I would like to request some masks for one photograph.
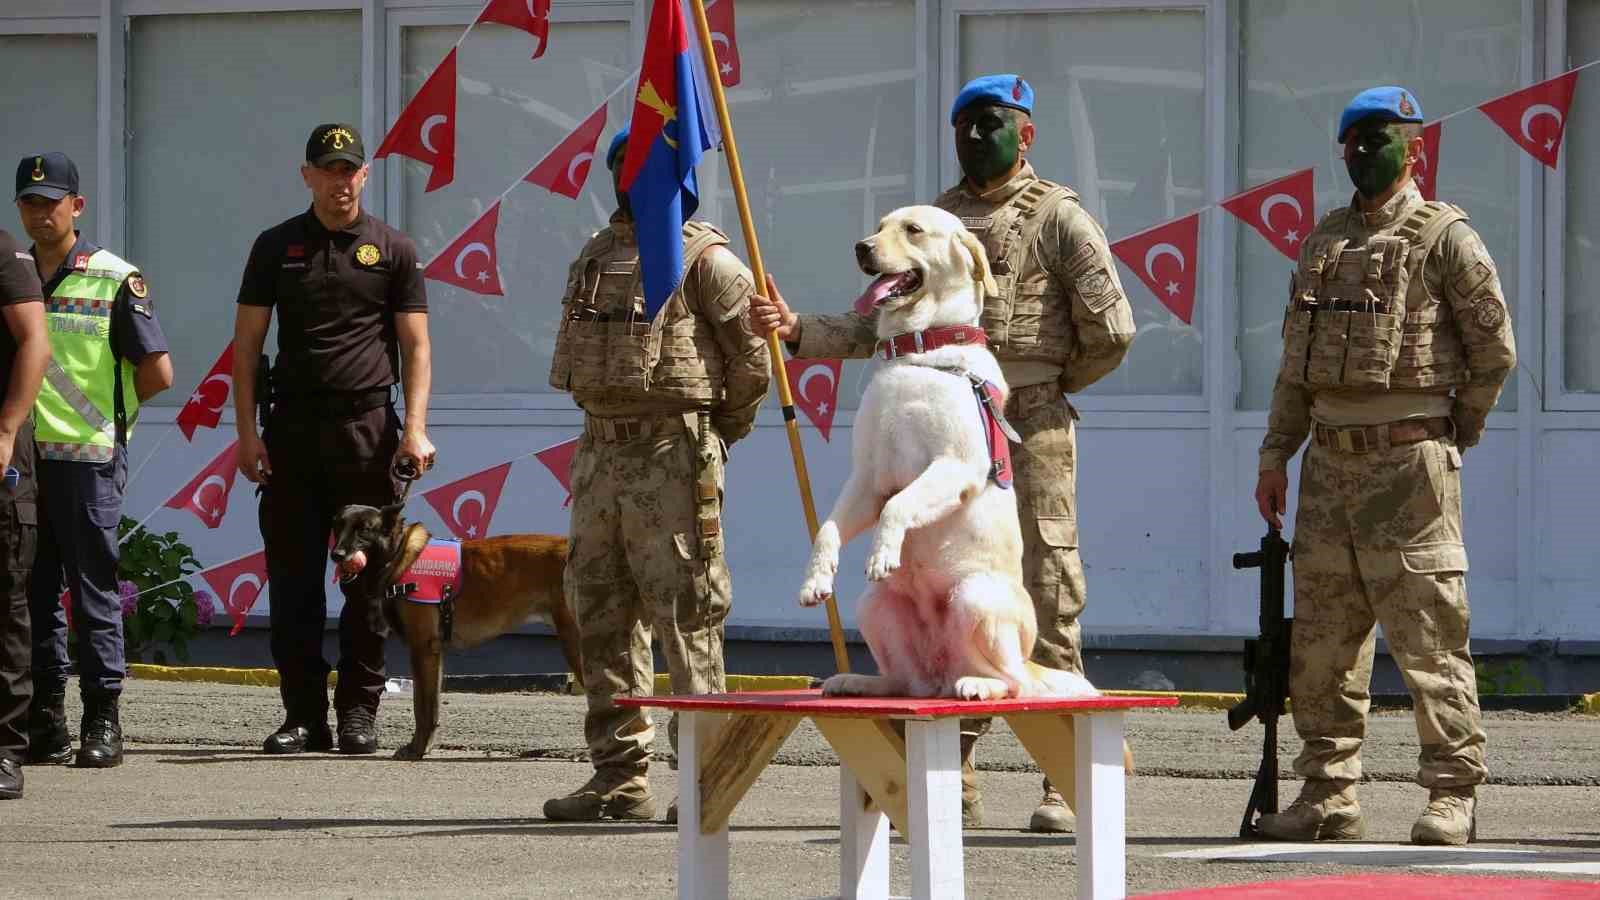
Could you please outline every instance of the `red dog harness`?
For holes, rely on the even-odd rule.
[[[440,606],[442,636],[444,641],[449,642],[453,628],[453,601],[462,591],[461,542],[456,540],[431,538],[416,559],[385,592],[385,597],[402,597],[409,602]]]

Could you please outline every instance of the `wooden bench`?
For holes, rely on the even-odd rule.
[[[813,690],[616,698],[620,706],[670,709],[679,713],[679,897],[696,899],[728,897],[728,820],[737,804],[803,718],[810,718],[841,759],[840,816],[840,896],[848,898],[889,897],[889,825],[906,837],[912,851],[912,895],[916,898],[961,898],[965,889],[960,799],[959,719],[976,716],[1002,716],[1041,769],[1077,813],[1076,851],[1080,898],[1125,897],[1124,712],[1130,709],[1175,706],[1176,697],[1117,696],[1082,699],[1025,698],[990,702],[897,698],[825,698]],[[904,722],[903,739],[892,723]]]

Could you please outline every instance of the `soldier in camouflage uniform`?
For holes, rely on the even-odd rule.
[[[1361,837],[1365,830],[1356,794],[1377,623],[1412,694],[1421,748],[1418,782],[1430,790],[1429,802],[1410,835],[1419,844],[1465,844],[1475,834],[1475,787],[1486,778],[1483,732],[1468,641],[1469,622],[1460,494],[1461,450],[1476,444],[1517,357],[1506,303],[1491,256],[1459,207],[1423,200],[1411,176],[1422,151],[1422,113],[1414,96],[1398,86],[1361,92],[1342,115],[1337,136],[1357,192],[1349,206],[1329,214],[1303,242],[1285,316],[1283,356],[1261,453],[1256,497],[1262,516],[1276,526],[1287,496],[1286,463],[1310,435],[1302,468],[1294,554],[1295,624],[1292,637],[1290,683],[1294,721],[1305,746],[1294,764],[1306,785],[1288,810],[1260,818],[1261,833],[1285,841]]]
[[[1023,439],[1014,459],[1018,509],[1024,540],[1023,575],[1037,613],[1038,639],[1032,659],[1042,665],[1082,673],[1081,638],[1077,620],[1085,606],[1086,582],[1079,553],[1075,495],[1076,455],[1074,421],[1078,415],[1062,395],[1084,390],[1119,365],[1136,335],[1134,321],[1103,232],[1070,189],[1038,177],[1024,156],[1034,142],[1033,89],[1019,76],[1007,74],[975,78],[958,94],[950,113],[964,179],[934,202],[959,217],[984,244],[1000,292],[986,299],[980,320],[1011,389],[1004,413]],[[796,317],[769,284],[770,303],[758,297],[753,317],[759,330],[777,330],[795,355],[805,358],[864,358],[873,355],[877,341],[874,319],[856,313]],[[963,823],[981,824],[981,800],[972,763],[974,742],[991,724],[984,719],[963,721]],[[1074,814],[1046,778],[1043,799],[1029,821],[1031,830],[1057,832],[1073,828]]]
[[[723,692],[723,624],[731,604],[731,582],[724,555],[720,519],[726,446],[749,433],[770,381],[766,342],[752,332],[746,313],[754,285],[750,272],[727,248],[725,234],[700,221],[684,224],[684,283],[653,321],[644,318],[637,242],[627,201],[618,183],[619,210],[587,244],[570,270],[551,376],[553,387],[570,392],[585,414],[585,430],[572,462],[571,546],[564,579],[576,607],[588,708],[584,731],[596,774],[577,791],[544,804],[545,817],[558,820],[651,819],[656,812],[645,777],[654,731],[648,712],[617,708],[612,698],[652,693],[651,630],[665,648],[673,694]],[[606,160],[615,180],[620,179],[627,129],[612,141]]]

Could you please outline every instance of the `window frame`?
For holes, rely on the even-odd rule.
[[[1543,332],[1545,351],[1542,355],[1543,410],[1551,412],[1600,412],[1600,392],[1570,391],[1565,384],[1566,256],[1567,197],[1572,177],[1568,164],[1570,155],[1563,152],[1554,171],[1541,169],[1537,176],[1542,180],[1544,209],[1543,222]],[[1567,70],[1568,32],[1568,0],[1557,0],[1547,5],[1544,33],[1544,72],[1557,73]],[[1596,74],[1592,71],[1584,73],[1591,78]]]

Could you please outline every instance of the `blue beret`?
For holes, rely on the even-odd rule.
[[[1348,130],[1359,121],[1370,116],[1380,116],[1388,121],[1423,123],[1424,119],[1419,104],[1412,93],[1399,86],[1381,86],[1362,91],[1349,104],[1342,113],[1336,135],[1336,142],[1342,143]]]
[[[1031,114],[1034,100],[1034,90],[1021,76],[1013,74],[995,74],[978,77],[968,82],[958,94],[951,108],[950,121],[954,125],[958,114],[969,105],[979,102],[1013,108]]]
[[[615,134],[611,141],[605,158],[606,164],[608,169],[612,167],[616,156],[624,147],[627,141],[630,130],[629,126],[625,126]]]

